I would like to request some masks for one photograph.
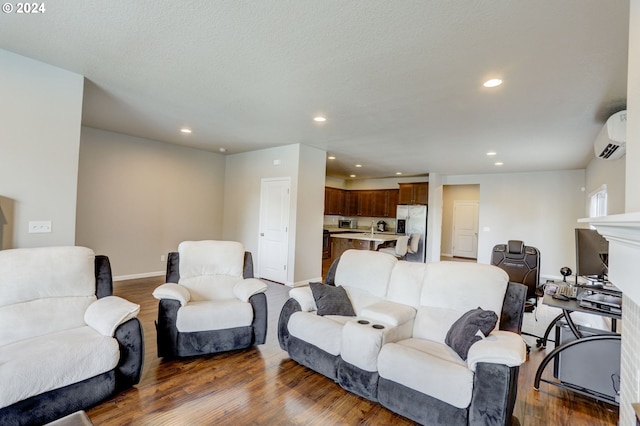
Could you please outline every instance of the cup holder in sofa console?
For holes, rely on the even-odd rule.
[[[375,329],[384,329],[385,327],[383,325],[379,324],[374,324],[371,326]]]
[[[362,324],[364,325],[369,324],[369,321],[365,320],[358,320],[358,322],[357,320],[358,324]]]

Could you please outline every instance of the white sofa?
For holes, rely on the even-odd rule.
[[[107,256],[96,256],[92,250],[82,247],[50,247],[0,251],[0,425],[39,425],[92,406],[139,381],[143,362],[142,328],[136,316],[140,306],[112,295],[112,282],[110,265]]]
[[[333,264],[327,278],[327,284],[344,288],[356,316],[330,315],[331,307],[319,316],[318,310],[326,309],[324,300],[315,298],[310,287],[293,288],[280,314],[278,333],[279,345],[287,351],[292,359],[332,379],[348,390],[382,405],[419,423],[432,425],[477,424],[511,424],[516,395],[518,367],[526,358],[526,347],[520,335],[526,290],[522,285],[508,282],[507,273],[496,267],[477,263],[441,262],[428,264],[399,261],[391,255],[372,251],[348,250]],[[462,315],[479,307],[494,318],[495,328],[486,336],[474,337],[465,361],[446,342],[447,333]]]

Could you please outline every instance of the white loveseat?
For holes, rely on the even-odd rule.
[[[292,359],[334,380],[344,388],[370,400],[377,401],[391,410],[420,423],[432,425],[477,424],[511,424],[516,395],[518,367],[526,358],[525,345],[520,335],[526,290],[521,284],[509,283],[505,272],[493,266],[473,263],[441,262],[428,264],[399,261],[391,255],[370,251],[348,250],[333,264],[327,278],[327,284],[345,289],[356,316],[318,315],[318,305],[310,287],[293,288],[281,312],[278,328],[279,343]],[[495,329],[470,346],[465,361],[446,342],[447,333],[462,315],[479,307],[497,318]]]
[[[110,265],[107,256],[96,256],[92,250],[82,247],[51,247],[0,251],[0,425],[39,425],[92,406],[139,381],[143,362],[142,328],[136,316],[140,306],[112,295],[112,282]]]

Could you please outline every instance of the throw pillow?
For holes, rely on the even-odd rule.
[[[467,359],[468,352],[471,346],[476,342],[483,338],[477,334],[479,330],[485,337],[492,331],[496,324],[498,319],[497,315],[492,311],[484,310],[479,307],[465,313],[452,325],[447,334],[444,342],[453,349],[463,360]]]
[[[350,300],[344,288],[340,286],[333,286],[320,283],[311,282],[309,283],[317,308],[317,314],[322,316],[327,315],[356,316]]]

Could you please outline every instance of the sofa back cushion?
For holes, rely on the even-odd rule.
[[[0,251],[0,325],[0,346],[28,338],[77,327],[84,326],[84,314],[89,304],[96,300],[95,291],[95,255],[92,250],[82,247],[46,247],[8,250]]]
[[[192,301],[235,299],[233,289],[234,285],[243,279],[244,253],[244,248],[241,243],[232,241],[221,241],[205,240],[203,241],[187,241],[180,243],[178,248],[179,256],[179,266],[180,276],[179,283],[189,289]]]
[[[418,309],[420,305],[420,300],[426,267],[425,263],[402,261],[398,261],[393,268],[390,279],[388,291],[386,299],[393,302],[408,305]]]
[[[357,315],[363,307],[382,300],[386,297],[391,273],[398,260],[394,256],[384,253],[366,250],[347,250],[341,256],[336,271],[334,282],[336,286],[342,286],[346,289]]]
[[[501,269],[490,265],[464,262],[435,262],[427,265],[420,300],[420,305],[414,326],[413,337],[426,339],[444,343],[446,335],[452,324],[465,313],[472,309],[480,307],[485,310],[490,310],[496,313],[499,322],[508,281],[508,275]]]

